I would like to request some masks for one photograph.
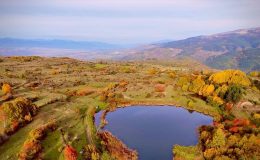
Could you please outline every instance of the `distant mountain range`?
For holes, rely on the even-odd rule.
[[[132,46],[127,46],[111,44],[101,42],[83,41],[59,40],[31,40],[7,38],[0,39],[0,55],[8,56],[15,55],[28,55],[51,56],[66,56],[81,59],[106,59],[129,60],[138,60],[155,59],[162,60],[160,59],[168,60],[182,58],[192,58],[209,66],[214,68],[223,69],[231,68],[236,69],[240,69],[245,71],[260,70],[260,27],[256,28],[244,29],[228,32],[205,36],[201,36],[193,37],[182,40],[172,41],[168,40],[164,41],[160,41],[136,48]]]
[[[244,29],[223,33],[216,34],[207,36],[199,36],[176,41],[172,41],[164,43],[159,43],[145,46],[141,48],[135,50],[131,50],[121,59],[168,59],[184,57],[190,57],[200,61],[207,65],[212,67],[221,69],[232,68],[237,68],[241,69],[245,71],[256,70],[260,70],[260,27],[258,28],[248,29]]]
[[[0,41],[0,48],[46,48],[65,49],[73,49],[91,51],[96,51],[109,50],[121,48],[122,48],[126,47],[122,45],[109,44],[109,43],[90,41],[80,41],[64,40],[54,39],[54,40],[34,39],[25,39],[7,38],[1,38]]]

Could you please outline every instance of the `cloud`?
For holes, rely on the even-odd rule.
[[[1,0],[0,5],[0,18],[1,22],[0,29],[0,36],[27,37],[34,37],[38,38],[47,37],[61,37],[77,39],[123,42],[122,41],[137,43],[135,42],[143,42],[156,41],[162,39],[178,39],[203,34],[207,34],[243,28],[260,26],[260,16],[258,12],[259,1],[234,0],[226,1],[222,0],[218,1],[202,0],[184,0],[180,1],[170,0],[98,0],[46,0],[42,1],[28,0]]]

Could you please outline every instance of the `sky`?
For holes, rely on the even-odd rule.
[[[177,40],[194,36],[211,34],[229,31],[244,28],[252,28],[260,26],[260,0],[165,0],[0,0],[0,37],[6,37],[32,39],[68,39],[75,40],[98,41],[113,43],[129,44],[148,43],[164,40]]]

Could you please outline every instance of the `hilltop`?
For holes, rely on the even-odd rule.
[[[137,49],[128,51],[128,54],[122,54],[122,59],[148,59],[152,58],[159,59],[174,59],[182,57],[189,57],[199,61],[211,67],[221,69],[229,69],[227,68],[240,69],[246,71],[259,70],[260,68],[259,61],[260,63],[260,28],[247,29],[243,29],[211,35],[193,37],[182,40],[172,41],[164,43],[159,43],[145,46],[142,48]]]

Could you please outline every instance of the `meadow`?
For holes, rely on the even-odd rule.
[[[248,74],[238,70],[215,70],[200,64],[195,67],[192,62],[183,63],[178,61],[162,61],[158,62],[153,60],[147,61],[81,61],[65,57],[55,58],[33,57],[0,57],[0,83],[2,87],[0,94],[0,160],[27,160],[31,159],[62,160],[72,160],[77,159],[98,160],[123,159],[127,156],[137,160],[137,154],[110,133],[103,133],[94,124],[94,114],[102,110],[109,112],[119,107],[125,107],[133,105],[169,105],[181,107],[214,117],[214,125],[200,127],[199,131],[200,135],[198,146],[173,146],[173,154],[176,159],[235,159],[239,156],[243,159],[260,159],[260,136],[259,131],[260,109],[259,72]],[[118,151],[114,150],[110,146],[116,146]]]

